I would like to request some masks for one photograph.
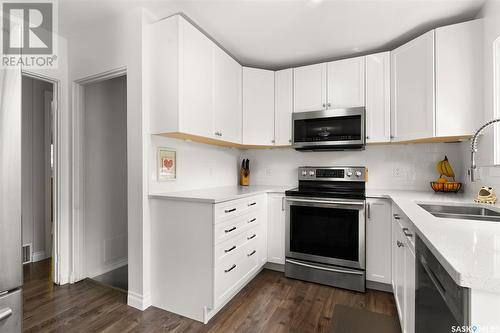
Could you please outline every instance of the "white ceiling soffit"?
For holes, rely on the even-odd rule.
[[[272,69],[277,69],[381,51],[389,50],[422,33],[436,27],[463,21],[475,18],[484,2],[480,0],[308,0],[271,1],[257,0],[250,1],[230,0],[138,1],[98,0],[92,1],[60,0],[59,5],[60,32],[69,38],[80,29],[84,29],[91,23],[112,17],[132,8],[141,7],[148,9],[160,18],[181,12],[185,14],[244,65]]]

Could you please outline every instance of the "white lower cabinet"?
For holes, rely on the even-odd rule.
[[[285,217],[284,198],[284,194],[274,193],[268,194],[268,231],[267,258],[269,262],[277,264],[285,265]]]
[[[152,305],[206,323],[212,317],[258,273],[267,260],[267,193],[215,204],[210,203],[158,198],[151,199],[151,263]]]
[[[415,329],[415,263],[414,232],[412,229],[411,223],[402,213],[398,208],[393,209],[392,232],[392,285],[401,326],[403,333],[414,333]]]
[[[391,202],[386,199],[381,199],[367,198],[366,215],[366,279],[372,281],[380,283],[391,284]]]

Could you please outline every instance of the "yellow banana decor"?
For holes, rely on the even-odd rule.
[[[431,187],[434,191],[439,192],[459,192],[462,186],[462,183],[455,181],[455,175],[454,171],[446,155],[445,158],[436,164],[436,170],[440,176],[436,181],[430,182]],[[452,178],[452,181],[449,181],[446,177]]]
[[[443,175],[455,179],[455,174],[447,157],[446,155],[445,158],[445,159],[441,161],[438,162],[436,166],[437,171],[440,175],[441,178]]]

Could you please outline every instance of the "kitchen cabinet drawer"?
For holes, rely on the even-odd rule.
[[[255,226],[242,233],[238,235],[220,244],[216,245],[214,253],[215,257],[215,261],[214,262],[215,266],[218,266],[232,260],[240,254],[240,252],[244,252],[249,246],[256,246],[257,239],[261,237],[260,232],[260,228]]]
[[[264,204],[265,196],[260,195],[258,196],[254,196],[237,200],[234,200],[218,204],[215,205],[215,217],[214,222],[215,224],[220,223],[229,218],[234,217],[241,216],[246,213],[251,212],[258,211]]]
[[[247,282],[248,276],[253,273],[259,268],[258,243],[253,241],[252,246],[248,246],[245,250],[240,252],[234,259],[223,264],[215,268],[215,300],[216,306],[222,303],[226,298],[231,296],[237,289]]]
[[[217,224],[215,226],[215,234],[214,239],[216,245],[227,240],[253,227],[258,225],[260,223],[261,217],[258,211],[256,211],[243,216],[228,220],[223,223]]]

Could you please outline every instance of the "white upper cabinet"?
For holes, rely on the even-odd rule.
[[[377,199],[367,198],[366,217],[367,215],[366,224],[366,279],[380,283],[391,284],[391,201],[384,199]]]
[[[241,143],[242,133],[242,101],[241,97],[242,93],[242,66],[220,48],[215,47],[214,58],[214,111],[215,115],[214,122],[214,135],[222,140],[237,143]]]
[[[270,146],[274,144],[274,72],[272,71],[253,68],[243,67],[243,144],[252,145],[266,145]]]
[[[365,106],[365,56],[341,60],[328,63],[327,68],[327,82],[328,90],[327,109],[336,108],[358,107]]]
[[[286,69],[275,72],[275,145],[290,145],[292,141],[291,134],[292,119],[291,118],[293,110],[293,69]]]
[[[214,80],[214,45],[211,40],[193,26],[183,19],[180,19],[180,40],[181,46],[179,50],[179,89],[179,107],[181,111],[179,115],[179,123],[180,131],[196,135],[208,137],[213,136],[213,107],[214,99],[212,87]]]
[[[316,111],[325,109],[327,100],[327,77],[326,64],[324,63],[294,68],[293,71],[293,99],[294,103],[293,110],[295,112]]]
[[[366,138],[368,143],[381,142],[389,142],[391,133],[390,104],[390,52],[384,52],[366,56]]]
[[[483,42],[482,38],[483,20],[475,20],[443,27],[435,30],[436,47],[435,45],[436,77],[436,137],[471,135],[482,124],[481,112],[484,108],[483,87]]]
[[[423,138],[430,138],[434,136],[434,31],[430,31],[392,51],[391,57],[392,93],[392,122],[394,141],[400,141],[413,140]]]

